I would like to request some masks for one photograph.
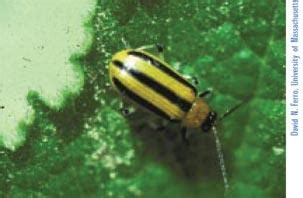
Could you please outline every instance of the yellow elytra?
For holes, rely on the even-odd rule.
[[[200,127],[204,131],[209,131],[214,124],[217,116],[215,112],[211,111],[210,108],[204,100],[203,97],[207,92],[198,95],[195,87],[184,78],[168,64],[159,58],[139,48],[140,49],[128,49],[120,51],[113,56],[109,66],[110,79],[113,85],[121,94],[126,96],[141,106],[164,118],[174,122],[180,122],[184,128],[195,128]]]

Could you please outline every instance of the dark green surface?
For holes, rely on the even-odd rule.
[[[223,185],[217,160],[212,134],[194,133],[190,136],[191,145],[187,147],[181,142],[178,132],[180,127],[170,124],[161,132],[154,130],[161,120],[139,109],[128,117],[123,116],[119,111],[121,99],[109,86],[107,64],[112,54],[124,48],[122,37],[133,47],[157,43],[162,43],[166,46],[165,59],[186,76],[194,76],[199,80],[198,89],[202,91],[211,87],[214,93],[208,103],[221,114],[245,98],[250,98],[249,102],[228,118],[218,127],[224,150],[231,187],[228,197],[285,197],[285,138],[284,61],[285,45],[284,40],[285,18],[285,1],[233,1],[222,3],[204,0],[198,1],[173,0],[169,1],[160,0],[154,1],[141,0],[113,1],[100,0],[91,23],[94,29],[94,42],[86,56],[73,58],[75,64],[83,65],[86,78],[85,85],[79,96],[67,96],[65,108],[58,110],[53,110],[43,103],[36,93],[29,93],[28,100],[35,110],[36,116],[33,125],[23,127],[28,131],[25,144],[14,152],[2,150],[0,156],[0,194],[15,197],[37,197],[52,196],[77,197],[88,195],[95,197],[132,197],[136,195],[144,197],[223,197]]]

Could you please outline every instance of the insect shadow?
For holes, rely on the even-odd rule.
[[[132,130],[134,137],[141,141],[143,146],[138,147],[136,151],[140,157],[144,158],[148,156],[152,157],[154,160],[167,166],[179,178],[190,183],[201,182],[217,181],[219,185],[222,183],[222,179],[218,162],[214,138],[211,133],[204,133],[199,130],[201,129],[189,129],[189,146],[182,140],[180,132],[181,128],[180,124],[178,124],[167,122],[162,119],[152,115],[139,108],[136,112],[128,116],[129,124]]]

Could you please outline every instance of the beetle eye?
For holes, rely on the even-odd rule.
[[[217,116],[217,113],[215,112],[209,112],[209,113],[206,119],[202,124],[201,127],[202,131],[206,132],[210,132],[208,131],[210,130],[212,126],[214,126]]]

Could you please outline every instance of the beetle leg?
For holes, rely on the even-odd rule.
[[[199,81],[196,76],[193,76],[192,79],[192,81],[195,86],[199,85]]]
[[[130,106],[125,105],[124,103],[120,103],[119,108],[120,112],[125,116],[130,116],[134,111],[134,109]]]
[[[164,46],[161,44],[158,43],[154,45],[145,45],[138,48],[136,49],[139,50],[145,50],[157,48],[156,49],[158,53],[158,57],[159,56],[161,60],[164,60]]]
[[[131,113],[130,112],[129,108],[125,107],[121,107],[123,108],[120,108],[121,113],[126,116],[127,116]]]
[[[164,46],[161,44],[158,43],[155,45],[159,54],[160,59],[163,60],[164,60]]]
[[[189,141],[188,137],[187,128],[186,127],[182,127],[181,129],[181,133],[182,141],[187,145],[189,145]]]
[[[200,99],[201,97],[205,97],[210,94],[211,94],[211,91],[209,90],[207,90],[199,94]]]

